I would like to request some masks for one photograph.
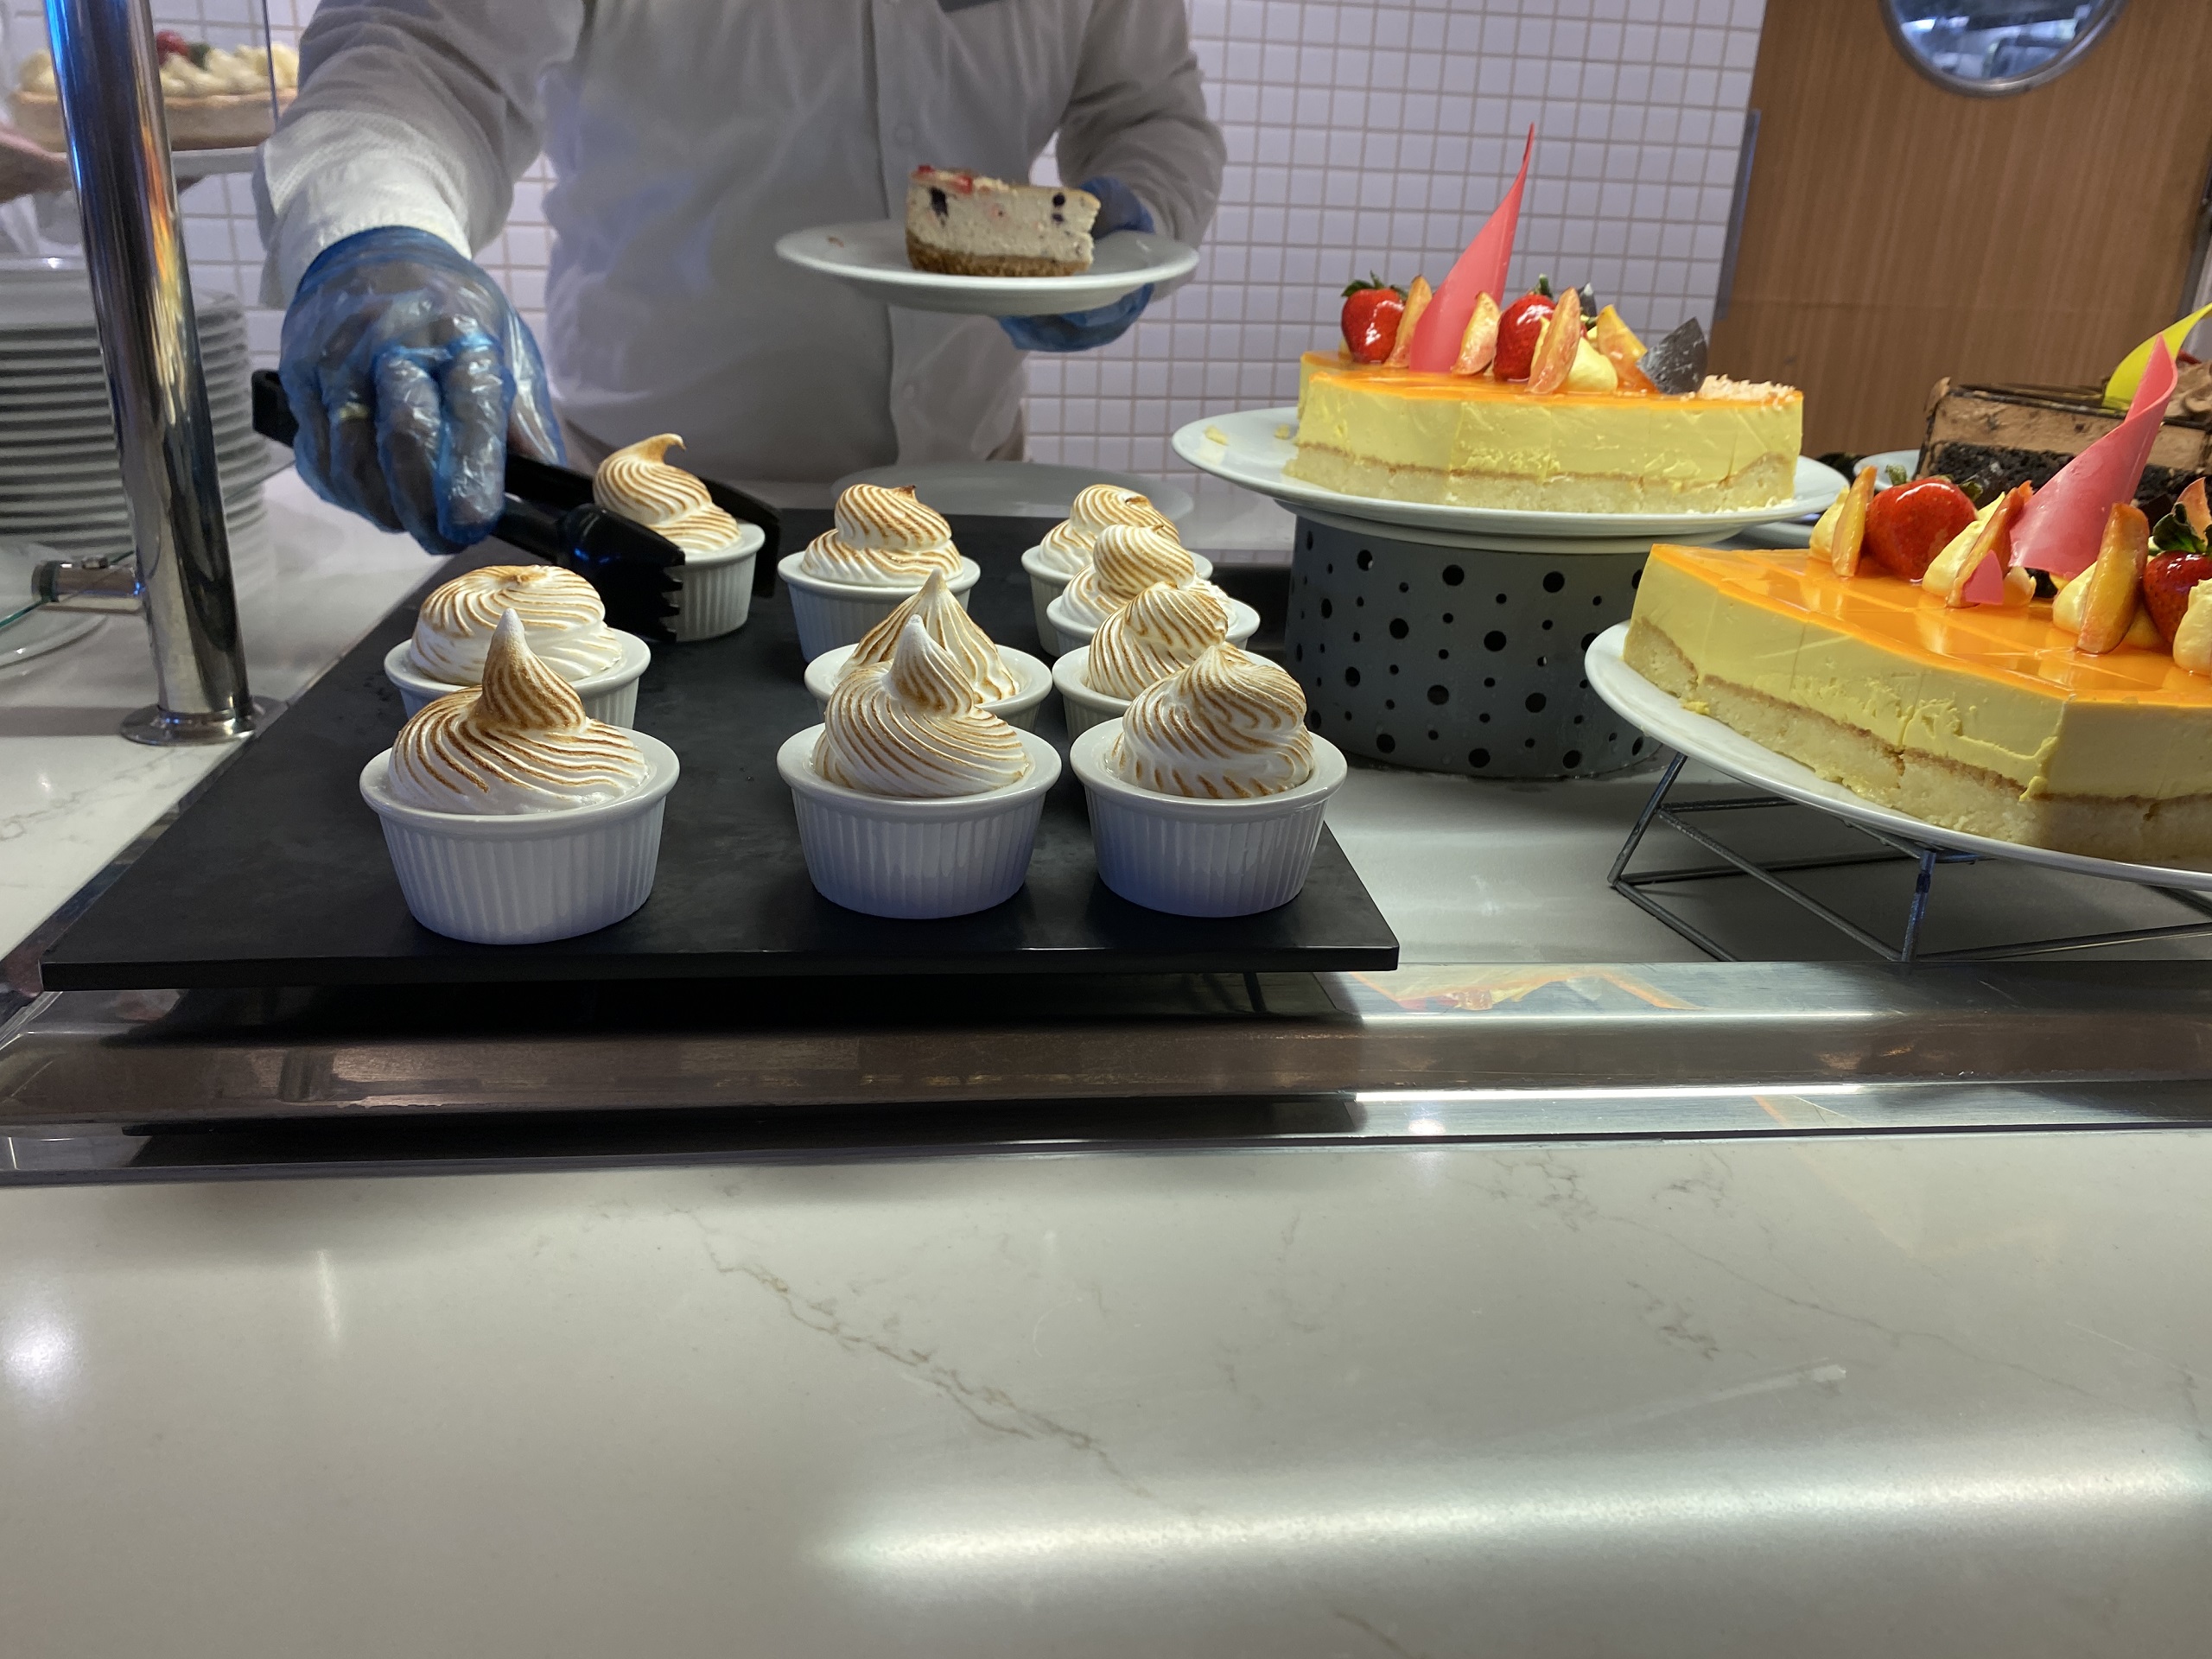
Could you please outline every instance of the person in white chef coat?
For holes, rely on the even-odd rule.
[[[908,173],[925,162],[1020,180],[1056,133],[1061,174],[1102,194],[1099,233],[1135,226],[1197,243],[1217,201],[1224,146],[1205,111],[1182,0],[326,0],[302,37],[301,92],[263,154],[256,182],[267,250],[264,302],[287,308],[281,359],[303,475],[325,496],[444,552],[482,538],[497,518],[506,445],[547,461],[572,449],[579,464],[658,430],[683,434],[685,466],[709,476],[827,480],[861,467],[1019,454],[1022,351],[1088,349],[1121,334],[1150,296],[1071,318],[997,321],[898,309],[780,263],[773,243],[794,228],[902,215]],[[543,149],[556,179],[543,204],[552,232],[544,358],[496,283],[467,257],[501,231],[518,174]]]

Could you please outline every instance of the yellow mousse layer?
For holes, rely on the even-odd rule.
[[[1802,435],[1802,395],[1792,388],[1743,388],[1745,395],[1669,397],[1630,392],[1530,394],[1522,385],[1492,379],[1355,365],[1334,354],[1308,353],[1301,361],[1297,451],[1285,474],[1350,494],[1447,505],[1519,510],[1618,512],[1690,512],[1767,505],[1791,499]]]
[[[1806,553],[1695,550],[1655,546],[1639,586],[1625,651],[1628,664],[1688,705],[1869,798],[1935,823],[2010,841],[2136,862],[2212,862],[2212,680],[2179,670],[2164,652],[2127,648],[2099,657],[2080,652],[2050,619],[2050,607],[1948,608],[1914,584],[1872,573],[1844,581]]]

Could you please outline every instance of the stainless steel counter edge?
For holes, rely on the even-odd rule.
[[[1816,964],[1464,965],[1369,976],[1222,977],[1043,988],[976,987],[970,999],[938,980],[903,1007],[896,986],[874,986],[863,1002],[842,982],[786,988],[783,1012],[758,1005],[758,992],[632,991],[626,1001],[542,1007],[537,993],[517,996],[544,1018],[456,1020],[450,1001],[365,1007],[354,995],[240,1000],[162,993],[48,995],[0,1027],[0,1126],[186,1125],[278,1120],[734,1109],[782,1111],[1125,1102],[1332,1100],[1353,1134],[1660,1133],[1852,1125],[1876,1094],[1924,1126],[2051,1120],[2051,1101],[2070,1101],[2059,1121],[2194,1121],[2212,1069],[2212,969],[2168,962],[1890,969]],[[1823,1106],[1778,1110],[1778,1096]]]

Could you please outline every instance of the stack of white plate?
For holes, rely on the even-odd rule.
[[[109,396],[88,284],[82,271],[44,264],[0,271],[0,543],[38,543],[74,558],[129,554],[134,547],[120,475]],[[196,297],[198,329],[213,420],[226,521],[234,544],[265,539],[266,515],[260,486],[270,470],[270,448],[251,428],[249,353],[243,310],[235,296],[213,292]]]

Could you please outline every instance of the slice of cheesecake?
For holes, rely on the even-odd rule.
[[[922,166],[910,176],[906,226],[907,255],[914,269],[945,274],[987,276],[1038,276],[1073,275],[1090,269],[1094,245],[1090,232],[1101,205],[1096,196],[1072,188],[1012,184],[966,171]]]

